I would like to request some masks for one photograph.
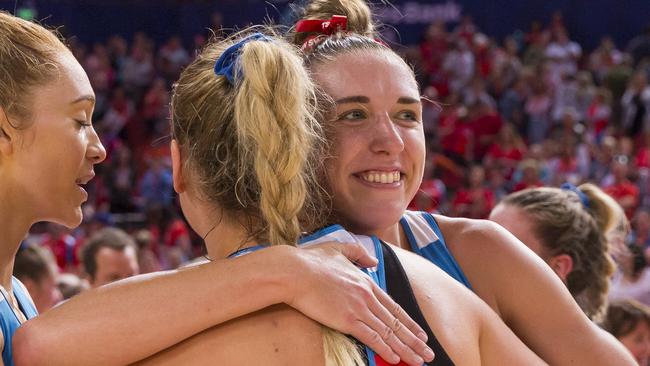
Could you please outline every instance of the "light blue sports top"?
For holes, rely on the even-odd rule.
[[[406,211],[400,221],[400,223],[405,233],[413,252],[429,260],[444,271],[453,278],[471,290],[471,285],[457,262],[447,247],[441,232],[440,228],[435,219],[430,213],[414,211]]]
[[[4,346],[2,352],[2,358],[5,366],[13,366],[12,347],[12,341],[13,335],[16,330],[21,324],[15,310],[11,306],[8,298],[8,294],[5,289],[0,288],[1,297],[0,298],[0,327],[4,340]],[[12,277],[12,283],[13,293],[21,310],[27,319],[34,318],[38,313],[27,291],[17,278]]]

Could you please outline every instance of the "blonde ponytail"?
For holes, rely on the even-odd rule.
[[[315,100],[313,85],[300,59],[294,57],[292,52],[277,44],[256,41],[248,43],[243,49],[239,60],[243,76],[235,98],[235,117],[240,144],[240,159],[254,161],[254,167],[260,189],[260,209],[267,226],[269,242],[274,245],[284,244],[295,245],[301,231],[298,215],[304,204],[308,193],[307,185],[310,150],[320,135],[320,130],[309,101]],[[342,334],[323,326],[322,331],[326,366],[345,365],[364,365],[358,349],[352,341]]]
[[[310,149],[320,134],[308,102],[313,99],[313,85],[299,58],[285,46],[270,42],[253,41],[244,46],[239,61],[243,75],[235,97],[235,108],[234,112],[240,149],[239,156],[243,161],[252,161],[260,190],[259,204],[262,215],[268,226],[268,239],[271,244],[285,244],[294,245],[301,231],[298,216],[307,196],[306,178]]]
[[[360,350],[351,339],[342,334],[331,329],[323,326],[322,329],[325,360],[325,366],[364,366],[365,364],[360,354]]]

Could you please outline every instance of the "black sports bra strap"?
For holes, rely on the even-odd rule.
[[[428,366],[447,366],[454,365],[446,352],[433,333],[426,320],[417,302],[411,286],[405,271],[394,251],[386,243],[382,242],[382,248],[386,278],[387,292],[406,312],[424,330],[428,337],[427,345],[432,349],[435,354],[435,358],[433,362],[427,363]]]

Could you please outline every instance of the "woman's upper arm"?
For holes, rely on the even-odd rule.
[[[488,366],[492,365],[496,366],[505,365],[546,365],[546,363],[523,343],[486,304],[482,303],[478,306],[484,308],[478,311],[482,314],[479,341],[481,364]]]
[[[559,278],[546,263],[510,233],[495,223],[485,221],[466,223],[461,227],[443,226],[448,245],[477,294],[491,306],[522,341],[547,362],[554,365],[613,365],[634,364],[626,350],[610,337],[603,337],[601,330],[587,318]]]

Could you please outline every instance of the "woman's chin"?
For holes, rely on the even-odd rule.
[[[69,229],[73,229],[77,227],[81,224],[83,217],[81,207],[77,207],[74,211],[69,212],[66,216],[62,216],[60,217],[47,220],[45,221],[53,222],[60,225],[64,226]]]

